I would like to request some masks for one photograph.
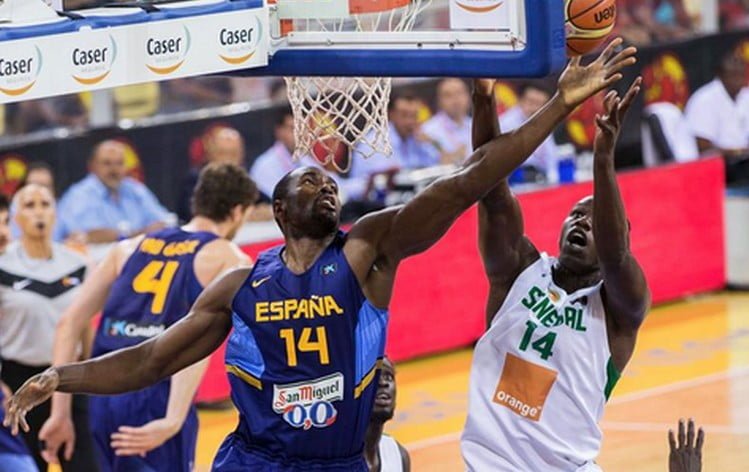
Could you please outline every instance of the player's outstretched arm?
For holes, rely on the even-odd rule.
[[[615,329],[621,334],[634,334],[642,323],[649,305],[650,293],[642,270],[630,250],[629,225],[616,178],[614,163],[614,150],[624,116],[640,89],[641,80],[639,77],[630,87],[622,99],[613,91],[606,96],[604,103],[605,115],[596,117],[597,130],[594,145],[594,179],[593,232],[604,283],[604,298],[607,314],[612,317]],[[616,360],[619,368],[624,366]]]
[[[374,244],[375,261],[384,257],[392,267],[405,257],[424,251],[436,242],[460,215],[527,159],[535,149],[572,110],[590,96],[622,79],[621,70],[635,63],[635,48],[628,48],[618,53],[614,51],[621,43],[621,38],[612,42],[595,61],[586,66],[581,65],[579,58],[572,59],[560,78],[558,91],[551,101],[522,126],[511,132],[502,134],[477,150],[474,155],[460,168],[450,175],[438,179],[404,206],[368,215],[354,225],[350,234],[351,239],[362,239]]]
[[[490,290],[486,308],[487,326],[501,306],[514,280],[524,268],[538,257],[538,252],[529,240],[525,237],[523,219],[520,207],[516,198],[510,189],[507,178],[504,178],[479,201],[479,248],[486,273],[490,283]],[[499,124],[493,92],[494,83],[477,82],[474,88],[473,125],[472,136],[474,149],[481,147],[500,135]]]
[[[190,313],[163,333],[134,347],[121,350],[87,361],[51,368],[27,381],[11,399],[4,424],[11,427],[14,434],[18,431],[19,425],[28,432],[25,415],[30,409],[43,402],[56,390],[71,393],[114,394],[137,390],[153,384],[197,362],[210,354],[219,346],[229,333],[232,325],[231,314],[231,303],[236,293],[249,274],[250,268],[241,268],[226,273],[206,288],[195,303]]]

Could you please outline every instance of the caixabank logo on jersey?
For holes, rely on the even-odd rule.
[[[274,385],[273,406],[274,411],[282,416],[287,423],[296,428],[307,430],[313,427],[324,428],[333,424],[337,417],[337,411],[332,402],[343,400],[344,384],[344,376],[338,372],[331,375],[308,381],[282,385]]]
[[[103,331],[106,335],[114,337],[135,338],[151,338],[159,335],[167,329],[164,324],[153,325],[155,324],[140,324],[123,320],[114,320],[106,318],[103,322],[104,324]]]
[[[15,45],[11,48],[0,48],[0,93],[13,97],[22,96],[30,90],[35,84],[39,76],[43,66],[43,59],[41,51],[37,46],[28,43]]]
[[[246,63],[255,55],[261,38],[264,33],[260,19],[256,15],[254,25],[249,26],[245,24],[236,26],[225,26],[220,29],[217,39],[218,40],[219,54],[220,59],[230,65],[240,65]]]
[[[117,46],[113,37],[106,33],[94,32],[85,36],[85,42],[82,41],[74,46],[69,55],[69,64],[72,78],[81,85],[89,86],[98,84],[102,82],[110,75],[114,63],[117,57]]]
[[[191,35],[189,30],[186,26],[179,24],[174,24],[164,23],[150,30],[145,44],[146,54],[146,67],[152,72],[158,75],[165,76],[173,73],[183,66],[187,58],[191,45]]]

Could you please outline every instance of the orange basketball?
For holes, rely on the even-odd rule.
[[[597,48],[606,38],[613,28],[616,16],[616,5],[615,0],[566,0],[565,7],[567,42],[567,51],[569,56],[583,55]]]

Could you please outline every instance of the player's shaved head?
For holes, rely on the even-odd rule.
[[[295,169],[284,176],[276,185],[273,192],[272,199],[274,217],[283,234],[295,237],[306,237],[317,239],[326,237],[338,229],[340,213],[340,203],[337,184],[328,174],[318,167],[309,166]]]

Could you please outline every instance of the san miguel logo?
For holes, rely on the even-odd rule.
[[[11,97],[21,96],[30,90],[36,82],[42,67],[42,55],[40,49],[36,46],[19,46],[11,48],[2,48],[2,52],[0,52],[0,93]]]
[[[159,24],[159,28],[152,29],[146,41],[146,67],[154,73],[160,75],[168,75],[176,71],[184,64],[191,45],[191,36],[189,30],[183,25],[177,25]]]
[[[251,59],[256,53],[259,41],[263,34],[261,21],[256,17],[256,22],[255,26],[245,26],[237,28],[225,27],[220,30],[218,35],[219,53],[219,57],[228,64],[233,65],[240,65],[245,63]]]
[[[504,1],[490,0],[456,0],[457,6],[466,11],[473,13],[487,13],[493,11],[497,9],[503,5]]]
[[[85,46],[78,45],[71,51],[70,60],[73,79],[80,84],[89,86],[98,84],[105,80],[110,74],[115,60],[117,56],[117,48],[115,40],[111,35],[106,34],[87,37]]]

